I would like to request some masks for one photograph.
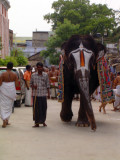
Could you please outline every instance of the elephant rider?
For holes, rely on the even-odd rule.
[[[51,66],[51,71],[49,73],[50,85],[51,97],[52,99],[57,98],[57,94],[58,82],[58,76],[59,72],[58,71],[54,65]]]

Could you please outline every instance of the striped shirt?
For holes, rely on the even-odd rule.
[[[50,88],[49,80],[48,75],[47,73],[43,72],[42,71],[42,75],[39,75],[37,71],[36,73],[32,74],[30,82],[31,87],[33,85],[35,85],[36,86],[37,84],[37,89],[35,89],[37,90],[33,89],[33,96],[41,97],[46,96],[47,96],[47,89]]]

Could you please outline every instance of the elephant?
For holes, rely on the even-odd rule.
[[[64,61],[63,71],[64,79],[64,102],[62,102],[62,105],[60,115],[62,121],[67,122],[71,121],[72,119],[73,114],[72,109],[72,101],[75,93],[76,94],[80,94],[80,107],[78,113],[78,118],[76,124],[76,126],[86,127],[91,126],[91,129],[95,131],[96,129],[96,124],[94,115],[91,102],[91,98],[90,97],[95,90],[99,85],[99,83],[97,71],[97,59],[100,58],[101,54],[104,54],[103,49],[105,52],[105,47],[101,44],[96,42],[92,36],[88,35],[84,36],[78,35],[74,35],[65,43],[64,48],[63,48],[65,52],[63,57]]]

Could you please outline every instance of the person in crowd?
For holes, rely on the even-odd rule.
[[[25,106],[27,107],[31,106],[31,99],[32,93],[30,85],[31,73],[31,65],[27,65],[26,68],[26,72],[24,74],[24,79],[26,88],[25,89]]]
[[[9,119],[12,112],[12,108],[14,103],[14,101],[16,98],[16,88],[18,85],[18,79],[17,75],[13,72],[12,73],[13,64],[12,62],[8,62],[7,67],[7,68],[6,72],[3,72],[0,77],[0,116],[3,121],[3,123],[2,127],[5,128],[6,128],[7,125],[9,125]]]
[[[49,73],[49,69],[46,65],[46,67],[44,67],[44,73],[45,71],[48,75]]]
[[[57,94],[58,82],[58,78],[59,72],[53,64],[51,67],[51,71],[49,71],[49,76],[50,84],[51,98],[52,99],[53,99],[57,98]]]
[[[113,86],[114,89],[113,89],[115,96],[115,101],[113,107],[114,107],[113,111],[120,110],[120,71],[119,73],[118,71],[117,76],[114,81]]]
[[[32,74],[30,82],[30,86],[32,87],[33,93],[33,121],[35,121],[35,123],[33,127],[39,127],[39,124],[43,124],[43,126],[47,126],[45,122],[46,121],[47,107],[47,92],[48,94],[48,98],[50,98],[49,87],[50,89],[49,79],[48,74],[42,71],[44,70],[43,68],[43,64],[40,62],[39,62],[36,64],[37,68],[37,72],[33,74]]]
[[[99,107],[99,111],[100,113],[103,108],[103,113],[106,114],[105,106],[109,103],[112,103],[114,101],[114,97],[111,83],[110,78],[109,70],[109,66],[105,55],[106,51],[106,47],[102,44],[100,43],[96,44],[98,45],[98,48],[100,52],[99,57],[96,59],[98,60],[97,65],[98,74],[100,85],[100,93],[101,105]]]

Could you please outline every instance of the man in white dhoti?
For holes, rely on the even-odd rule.
[[[32,105],[31,103],[32,91],[30,86],[31,72],[31,67],[32,66],[28,65],[26,67],[26,72],[24,74],[24,79],[26,87],[25,90],[25,106],[28,107]]]
[[[10,116],[12,112],[12,109],[14,101],[16,98],[16,88],[15,88],[18,84],[18,80],[17,75],[13,72],[11,71],[13,67],[13,63],[11,62],[10,61],[7,65],[7,71],[2,73],[0,77],[0,116],[3,121],[3,123],[2,127],[4,128],[8,125],[9,125],[8,121],[9,121]]]

